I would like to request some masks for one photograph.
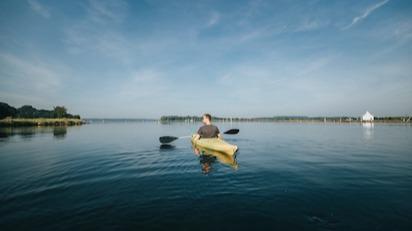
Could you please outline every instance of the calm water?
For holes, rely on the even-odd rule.
[[[226,139],[240,148],[235,160],[220,155],[195,155],[188,140],[177,140],[173,146],[160,147],[157,138],[162,135],[187,135],[196,130],[197,124],[179,124],[163,125],[151,122],[93,124],[68,128],[0,129],[0,230],[117,230],[267,230],[271,229],[314,230],[412,230],[412,127],[407,125],[376,125],[368,128],[357,124],[241,123],[237,124],[220,124],[221,131],[233,127],[240,128],[240,134]]]

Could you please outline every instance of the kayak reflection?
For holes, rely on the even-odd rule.
[[[236,159],[235,155],[232,156],[227,154],[216,151],[206,149],[198,147],[195,145],[193,145],[193,150],[195,154],[199,157],[202,171],[205,175],[212,171],[212,164],[216,162],[216,160],[222,164],[228,166],[230,166],[232,169],[237,170],[239,166],[236,160]]]

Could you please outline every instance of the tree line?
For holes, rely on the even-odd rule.
[[[308,120],[312,119],[311,117],[303,116],[274,116],[272,117],[256,117],[252,118],[232,117],[213,117],[212,120],[215,121],[224,121],[243,122],[251,122],[272,121],[289,121],[304,120]],[[202,116],[179,116],[174,115],[170,116],[161,116],[160,121],[163,122],[171,122],[190,121],[197,122],[202,120]],[[323,116],[322,119],[323,121]]]
[[[3,119],[7,117],[18,118],[71,118],[80,119],[80,115],[73,115],[68,113],[66,107],[62,106],[56,106],[52,109],[54,110],[37,109],[30,105],[25,105],[19,108],[15,108],[3,102],[0,102],[0,119]]]
[[[291,121],[289,122],[298,121],[313,121],[336,122],[352,122],[361,121],[361,117],[341,116],[342,117],[336,116],[332,116],[325,117],[319,116],[315,117],[305,116],[275,116],[271,117],[258,117],[250,118],[232,117],[228,118],[222,117],[213,117],[213,121],[218,121],[249,122],[262,122],[285,121]],[[198,122],[202,120],[202,117],[198,116],[180,116],[172,115],[170,116],[163,116],[160,118],[160,122],[168,123],[169,122]],[[375,122],[405,122],[409,123],[412,122],[411,116],[387,116],[385,117],[375,117]]]

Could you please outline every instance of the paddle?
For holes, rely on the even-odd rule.
[[[234,135],[239,133],[239,129],[229,129],[231,130],[227,130],[227,131],[223,133],[226,134]]]
[[[163,137],[159,137],[159,139],[160,143],[165,144],[170,143],[178,139],[184,138],[188,138],[192,136],[173,137],[175,136],[161,136]],[[225,131],[224,134],[234,135],[239,133],[239,129],[232,129]]]

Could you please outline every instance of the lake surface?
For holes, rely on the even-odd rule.
[[[94,123],[78,127],[60,128],[0,128],[0,230],[161,230],[385,230],[412,230],[412,126],[399,124],[366,126],[357,124],[289,123],[231,123],[217,124],[221,129],[240,128],[240,134],[226,137],[228,141],[238,145],[240,149],[235,159],[217,155],[195,155],[188,139],[177,140],[170,146],[159,146],[158,137],[164,135],[190,135],[200,124],[177,123],[164,125],[155,122],[126,122],[120,123]]]

